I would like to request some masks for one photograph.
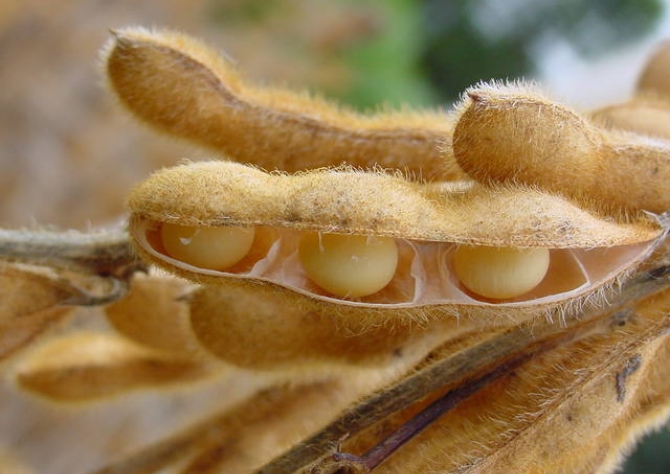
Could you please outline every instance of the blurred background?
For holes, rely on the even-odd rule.
[[[39,0],[1,0],[0,15],[0,227],[47,225],[81,228],[107,223],[123,214],[123,199],[130,187],[154,169],[175,163],[181,157],[196,159],[207,156],[201,151],[153,134],[125,117],[104,90],[97,63],[98,50],[108,38],[108,28],[136,25],[176,28],[205,39],[233,59],[251,80],[308,89],[367,111],[381,106],[448,107],[466,87],[481,80],[525,77],[541,81],[560,100],[583,110],[626,99],[647,56],[670,29],[666,0],[512,0],[504,1],[488,0],[194,0],[187,2],[176,0],[111,1],[97,0],[51,0],[48,11]]]
[[[53,0],[48,3],[36,0],[1,0],[0,9],[0,227],[55,227],[84,229],[110,224],[122,218],[125,193],[155,169],[173,164],[182,158],[199,159],[212,156],[205,152],[151,133],[125,117],[106,93],[97,67],[97,52],[108,37],[108,28],[137,25],[175,28],[204,39],[234,59],[249,79],[296,88],[306,88],[366,111],[385,106],[448,108],[466,87],[481,80],[515,78],[537,79],[561,101],[583,111],[626,99],[632,93],[638,73],[658,42],[670,36],[670,8],[667,0],[366,0],[191,0],[106,1],[102,0]],[[626,473],[670,473],[670,432],[666,429],[648,438],[627,463]]]

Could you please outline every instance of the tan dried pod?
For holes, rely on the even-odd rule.
[[[373,470],[382,474],[396,474],[410,472],[427,472],[462,473],[465,465],[468,473],[479,474],[494,472],[525,474],[544,472],[567,474],[578,472],[609,473],[621,463],[623,454],[645,431],[663,425],[670,412],[670,380],[665,369],[670,357],[670,295],[667,291],[656,297],[652,297],[628,313],[628,320],[615,316],[608,330],[600,330],[585,338],[531,358],[520,367],[486,386],[429,425]],[[371,448],[353,438],[343,444],[344,451],[356,454]]]
[[[214,367],[199,361],[149,349],[115,335],[84,332],[63,337],[49,342],[38,348],[22,361],[17,370],[16,379],[21,388],[55,401],[68,402],[77,402],[93,400],[117,395],[140,388],[155,388],[196,381],[213,373]]]
[[[648,62],[638,81],[637,90],[641,92],[668,97],[670,97],[670,41],[665,41],[659,45],[657,49]]]
[[[130,232],[143,259],[196,282],[225,287],[222,291],[207,288],[198,293],[191,307],[194,329],[200,340],[218,356],[245,366],[280,365],[298,359],[320,361],[346,357],[358,363],[378,363],[391,357],[394,345],[411,344],[414,337],[425,337],[426,321],[437,320],[454,325],[455,315],[471,316],[480,324],[507,324],[592,295],[636,265],[650,253],[662,232],[657,223],[644,220],[625,222],[582,210],[564,199],[528,188],[490,188],[470,183],[421,185],[396,176],[342,169],[306,172],[294,175],[268,173],[235,163],[212,162],[180,166],[158,172],[131,193],[129,204],[132,214]],[[329,293],[314,282],[298,255],[303,237],[315,233],[394,239],[398,248],[397,269],[391,282],[379,292],[356,298]],[[523,248],[543,249],[550,257],[542,283],[514,297],[499,300],[473,293],[461,281],[453,260],[460,246],[501,247],[520,254],[513,272],[526,272],[530,261],[522,255]],[[194,228],[255,228],[254,239],[248,255],[230,268],[205,268],[169,255],[162,242],[162,226],[176,223]],[[376,330],[375,343],[352,350],[356,343],[347,336]],[[511,280],[505,266],[487,266],[486,259],[479,266],[482,274],[499,273]],[[254,321],[258,328],[245,334],[245,325]],[[195,237],[184,240],[187,245],[202,245]],[[252,314],[263,300],[267,302],[267,309]],[[210,243],[208,236],[201,248],[208,251]],[[282,351],[293,340],[295,348]],[[240,303],[252,297],[254,305]],[[291,309],[280,309],[284,300]],[[353,348],[342,351],[349,342]],[[354,271],[350,278],[361,278]]]
[[[419,324],[404,323],[382,324],[381,321],[393,319],[393,312],[346,307],[333,308],[333,312],[326,311],[322,302],[271,285],[252,285],[239,281],[232,281],[224,287],[208,285],[195,292],[191,301],[191,317],[193,329],[202,345],[222,360],[239,367],[289,372],[308,375],[317,369],[319,373],[339,373],[352,367],[358,372],[368,369],[376,370],[382,367],[405,369],[416,363],[434,347],[471,329],[470,325],[453,319],[447,321]],[[373,326],[375,312],[380,322]]]
[[[638,95],[628,102],[608,106],[591,114],[594,121],[605,127],[619,129],[665,139],[670,139],[670,95],[666,98],[658,96]]]
[[[644,210],[655,213],[666,212],[670,207],[670,194],[666,191],[670,176],[670,143],[646,137],[600,128],[575,112],[523,87],[513,85],[503,86],[493,84],[469,88],[453,138],[454,153],[459,164],[474,179],[486,183],[523,184],[570,197],[581,206],[604,210],[615,215],[627,211]]]
[[[182,280],[163,276],[135,275],[128,293],[121,299],[105,307],[104,311],[108,320],[118,332],[140,344],[159,350],[174,353],[178,355],[196,357],[202,355],[190,325],[187,297],[190,290],[188,284]]]
[[[453,125],[452,119],[442,111],[412,113],[406,110],[365,116],[308,95],[275,88],[260,88],[249,84],[240,77],[231,62],[210,49],[200,42],[180,33],[133,28],[116,31],[102,54],[110,89],[127,109],[143,121],[174,137],[184,138],[218,151],[235,160],[255,164],[264,168],[291,171],[343,164],[354,166],[396,168],[418,177],[449,179],[465,177],[451,156],[449,142]]]
[[[594,120],[610,128],[617,128],[634,132],[666,139],[670,139],[670,43],[666,42],[660,46],[648,62],[638,81],[636,93],[628,102],[608,106],[593,113]]]

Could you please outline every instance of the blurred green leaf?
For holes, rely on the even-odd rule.
[[[421,60],[427,75],[442,98],[452,102],[465,87],[482,80],[513,78],[535,73],[535,52],[542,41],[562,41],[570,45],[580,54],[591,57],[604,54],[651,31],[657,23],[664,8],[663,0],[565,0],[561,2],[533,1],[503,3],[492,0],[425,0],[421,2],[425,22],[426,40]]]

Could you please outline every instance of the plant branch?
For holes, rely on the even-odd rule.
[[[123,230],[111,230],[95,233],[84,233],[73,231],[56,232],[52,231],[0,230],[0,259],[12,262],[17,262],[50,267],[106,277],[111,276],[124,280],[135,271],[144,269],[144,265],[137,258],[132,248],[128,234]]]

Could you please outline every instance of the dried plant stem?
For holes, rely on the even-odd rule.
[[[147,266],[136,257],[125,230],[110,230],[96,233],[42,231],[10,230],[0,229],[0,261],[48,267],[59,275],[53,282],[67,288],[73,295],[61,303],[66,305],[91,306],[103,305],[117,300],[126,293],[130,277],[136,272],[145,270]],[[83,286],[76,282],[85,279]]]
[[[538,353],[556,346],[556,344],[544,344],[538,351],[522,353],[502,363],[489,372],[450,391],[435,401],[401,426],[391,435],[359,457],[345,453],[335,453],[331,459],[337,463],[342,460],[348,463],[360,463],[364,472],[371,471],[407,442],[441,416],[453,408],[459,403],[475,393],[479,390],[518,367]]]
[[[479,389],[478,378],[489,383],[486,374],[496,373],[496,367],[500,367],[512,360],[526,361],[525,354],[530,357],[537,352],[583,337],[612,324],[627,312],[629,306],[668,287],[670,283],[670,265],[663,264],[640,272],[622,286],[621,290],[610,298],[607,312],[599,307],[591,307],[584,311],[566,315],[562,326],[552,322],[550,318],[530,321],[515,328],[496,334],[483,342],[437,362],[366,400],[346,413],[322,430],[257,471],[256,474],[287,474],[295,472],[328,455],[338,441],[362,431],[388,416],[409,406],[437,390],[469,384]],[[361,472],[360,467],[352,466],[352,458],[345,456],[348,469]],[[324,465],[319,472],[338,472]],[[327,459],[325,463],[337,464],[336,460]]]
[[[102,276],[111,276],[124,279],[130,274],[143,267],[132,250],[129,238],[125,230],[111,230],[95,233],[84,233],[73,231],[56,232],[52,231],[0,230],[0,258],[9,261],[38,265]]]

